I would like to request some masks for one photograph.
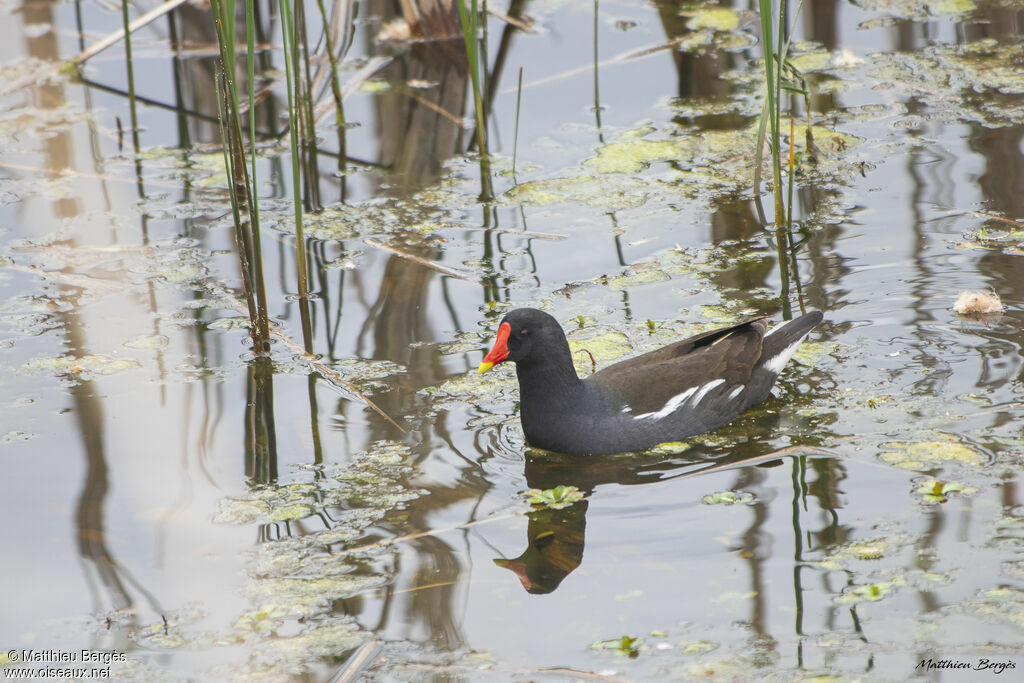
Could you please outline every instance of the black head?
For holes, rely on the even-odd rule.
[[[547,313],[534,308],[524,308],[511,311],[502,319],[494,345],[478,368],[478,372],[483,373],[495,365],[509,359],[517,364],[528,363],[541,357],[568,356],[568,345],[561,327],[556,319]]]

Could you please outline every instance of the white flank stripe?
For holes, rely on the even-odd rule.
[[[672,397],[659,411],[637,415],[632,419],[645,419],[649,418],[660,419],[672,413],[693,394],[697,391],[699,387],[692,387],[686,391]]]
[[[717,379],[702,386],[699,392],[694,396],[693,401],[695,407],[711,390],[720,385],[725,383],[725,379]]]
[[[627,413],[632,412],[632,410],[631,406],[627,405],[626,405],[621,409],[620,413]]]
[[[745,389],[745,385],[741,385],[736,387],[731,391],[727,397],[728,400],[733,400]]]
[[[634,416],[634,419],[649,419],[647,418],[659,419],[663,418],[674,412],[693,395],[693,405],[697,405],[711,390],[725,382],[725,380],[720,378],[696,387],[692,387],[686,391],[672,397],[660,410],[656,411]]]

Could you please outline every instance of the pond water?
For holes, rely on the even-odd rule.
[[[75,78],[59,65],[122,24],[119,6],[41,1],[3,8],[0,137],[0,478],[6,517],[0,659],[4,670],[110,666],[109,674],[132,680],[791,680],[796,678],[969,680],[1024,669],[1024,373],[1024,80],[1023,3],[1010,0],[812,2],[793,17],[793,58],[809,86],[817,151],[811,164],[802,141],[804,110],[796,101],[800,159],[791,235],[761,224],[750,191],[762,77],[756,8],[625,2],[546,2],[501,9],[534,20],[529,34],[488,22],[494,201],[482,205],[461,43],[379,40],[398,9],[356,3],[331,5],[332,16],[354,16],[341,81],[355,86],[345,100],[347,167],[340,175],[332,114],[320,121],[320,214],[306,216],[311,269],[313,366],[301,347],[279,22],[265,6],[262,74],[278,80],[259,109],[264,268],[276,338],[270,365],[251,353],[219,140],[210,14],[188,3],[132,35],[140,153],[133,153],[123,44],[90,57]],[[826,317],[784,373],[774,397],[726,427],[659,453],[580,458],[529,450],[519,427],[514,367],[475,374],[505,310],[526,305],[547,308],[600,365],[736,319],[820,309]],[[1005,310],[986,316],[958,316],[952,306],[963,290],[994,291]],[[523,491],[575,486],[584,497],[563,507],[531,505]]]

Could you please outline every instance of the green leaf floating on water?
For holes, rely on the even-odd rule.
[[[619,638],[602,641],[598,641],[591,644],[591,649],[602,650],[613,650],[618,654],[624,655],[631,658],[636,658],[639,654],[639,647],[643,642],[641,638],[624,635]]]
[[[964,484],[959,482],[943,482],[935,480],[927,480],[917,488],[916,493],[922,496],[924,502],[931,503],[943,503],[947,502],[949,494],[954,493],[963,493],[968,491]]]
[[[644,452],[651,455],[660,456],[678,455],[692,448],[692,444],[687,442],[663,442],[648,449]]]
[[[102,355],[87,355],[81,357],[63,356],[44,358],[36,358],[26,363],[23,368],[32,371],[47,371],[60,375],[109,375],[142,366],[132,359],[117,359]]]
[[[553,488],[544,490],[536,489],[530,489],[525,492],[528,502],[533,505],[553,509],[561,509],[567,507],[580,500],[584,497],[583,493],[575,486],[570,486],[560,485]]]
[[[723,491],[703,496],[702,503],[710,505],[723,505],[746,504],[754,503],[754,495],[748,492]]]
[[[873,602],[882,600],[892,594],[895,588],[906,586],[906,580],[902,577],[898,577],[890,581],[886,581],[852,587],[836,598],[836,602],[842,604],[850,604],[860,602]]]
[[[959,442],[952,435],[938,434],[948,439],[922,442],[887,442],[882,447],[886,449],[880,456],[885,462],[902,469],[922,469],[945,461],[958,462],[965,465],[981,466],[987,460],[983,454],[968,446]]]
[[[633,353],[633,347],[628,336],[622,333],[603,326],[596,326],[572,331],[567,337],[574,362],[578,373],[588,375],[593,373],[593,363],[601,364],[607,361],[614,361]]]
[[[739,15],[734,9],[713,7],[693,10],[685,13],[689,18],[686,26],[694,32],[703,29],[711,29],[717,31],[733,31],[739,26]]]

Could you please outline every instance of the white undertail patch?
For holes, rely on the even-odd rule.
[[[780,374],[783,368],[786,364],[791,359],[797,348],[803,341],[807,334],[805,334],[786,347],[780,352],[766,362],[762,367],[777,375]]]

